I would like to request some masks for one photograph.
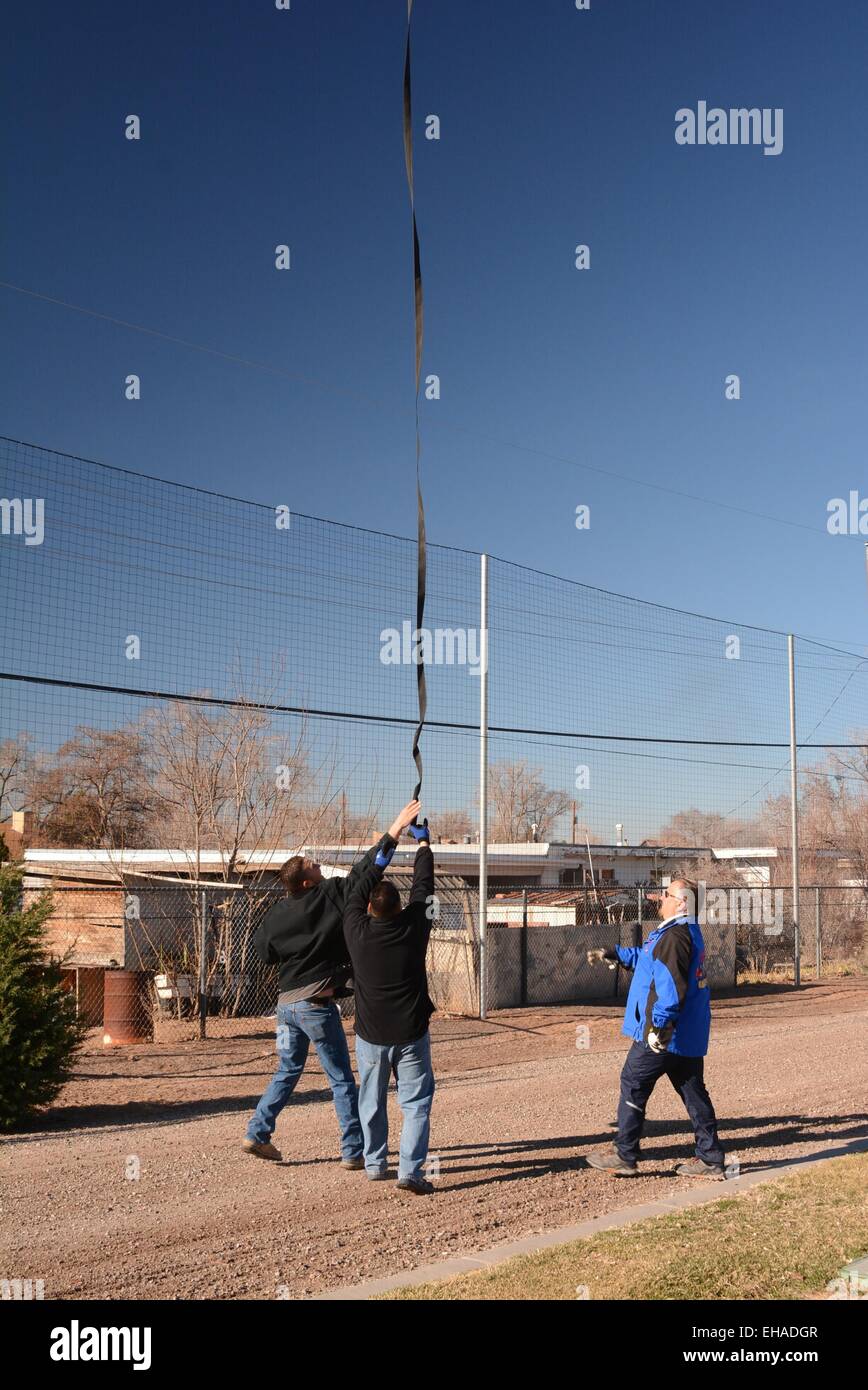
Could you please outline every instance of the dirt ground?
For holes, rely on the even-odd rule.
[[[260,1036],[103,1050],[96,1039],[79,1060],[75,1076],[36,1130],[0,1141],[0,1278],[43,1279],[46,1298],[296,1298],[579,1221],[690,1186],[671,1172],[676,1161],[692,1153],[689,1128],[676,1095],[664,1080],[652,1098],[639,1178],[610,1178],[586,1167],[583,1154],[611,1140],[619,1070],[628,1042],[620,1036],[620,1010],[608,1005],[501,1011],[489,1021],[435,1017],[432,1030],[438,1087],[433,1113],[431,1153],[440,1161],[435,1195],[421,1199],[339,1167],[335,1111],[314,1057],[274,1136],[286,1160],[280,1165],[251,1158],[240,1147],[247,1119],[273,1069],[273,1037],[264,1024]],[[728,1153],[744,1170],[778,1165],[828,1146],[868,1137],[868,978],[852,978],[803,988],[756,986],[716,1000],[707,1078]],[[576,1024],[588,1025],[588,1047],[577,1047]],[[399,1112],[391,1099],[393,1149]]]

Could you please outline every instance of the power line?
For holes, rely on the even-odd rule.
[[[417,720],[409,717],[319,709],[310,707],[285,705],[235,698],[142,689],[11,672],[0,672],[0,679],[59,688],[85,690],[129,697],[208,705],[306,717],[381,724],[415,725]],[[544,730],[513,726],[489,725],[491,733],[550,738],[652,744],[757,748],[789,748],[789,743],[743,740],[680,738],[618,734],[600,734],[583,731]],[[458,721],[431,720],[427,723],[434,728],[477,731],[477,724]],[[868,744],[856,743],[831,744],[799,744],[800,748],[851,750],[868,748]]]

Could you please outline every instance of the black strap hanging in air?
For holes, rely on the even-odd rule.
[[[415,211],[413,158],[411,83],[411,21],[413,0],[407,0],[407,36],[404,71],[403,98],[403,135],[413,234],[415,353],[415,393],[417,518],[418,543],[417,548],[416,658],[419,722],[414,734],[412,752],[418,776],[412,799],[417,799],[422,785],[423,767],[419,743],[427,712],[426,678],[421,646],[426,592],[426,542],[425,517],[420,468],[421,448],[419,421],[419,396],[423,334],[423,295],[419,243]]]

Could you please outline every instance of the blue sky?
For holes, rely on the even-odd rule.
[[[607,3],[465,4],[416,0],[414,65],[418,202],[427,302],[425,369],[441,375],[442,400],[423,405],[425,484],[432,539],[492,552],[585,581],[722,616],[862,642],[867,628],[863,541],[822,534],[827,499],[863,485],[866,424],[864,62],[868,15],[860,3]],[[269,4],[216,2],[198,6],[20,5],[9,21],[4,124],[16,132],[5,157],[4,281],[284,370],[286,378],[221,361],[2,290],[4,432],[68,451],[269,502],[289,496],[302,511],[412,534],[414,519],[408,220],[400,138],[403,2]],[[784,108],[785,146],[778,158],[751,147],[676,147],[674,110],[698,102]],[[590,470],[609,470],[802,523],[818,535],[649,490]],[[430,111],[442,118],[441,141],[424,141],[420,121]],[[142,375],[142,401],[123,400],[126,371]],[[273,270],[273,246],[292,245],[292,271]],[[591,271],[573,269],[572,247],[591,244]],[[122,138],[128,112],[142,116],[141,142]],[[723,378],[740,373],[742,400],[724,400]],[[591,530],[575,531],[574,507],[592,506]]]
[[[868,487],[866,476],[866,199],[864,59],[868,12],[854,0],[711,4],[700,0],[602,2],[581,13],[567,0],[501,4],[415,0],[414,73],[417,202],[426,296],[425,371],[440,375],[441,400],[421,403],[424,485],[431,541],[490,553],[588,584],[730,620],[810,634],[862,649],[868,639],[864,538],[826,534],[827,499]],[[410,239],[401,132],[404,0],[359,4],[296,0],[282,13],[268,0],[136,6],[47,2],[11,15],[1,97],[7,131],[0,280],[272,370],[232,361],[0,287],[3,434],[184,483],[409,536],[415,521]],[[697,104],[783,108],[784,152],[767,158],[758,147],[678,147],[675,110]],[[126,373],[141,375],[142,400],[124,400]],[[274,246],[291,245],[292,270],[274,270]],[[573,247],[590,244],[591,270],[574,269]],[[441,140],[423,139],[424,116],[440,116]],[[141,141],[123,138],[128,113],[141,116]],[[724,378],[740,375],[742,399],[725,400]],[[574,527],[576,505],[591,506],[590,530]]]

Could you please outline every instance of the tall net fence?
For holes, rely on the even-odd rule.
[[[491,564],[491,616],[492,834],[523,838],[528,823],[539,820],[540,837],[553,831],[558,839],[603,844],[688,841],[707,844],[710,832],[733,838],[760,807],[758,800],[785,793],[788,786],[788,660],[786,635],[667,609],[496,561]],[[525,806],[515,794],[513,767],[524,762],[541,769],[543,785],[561,793],[546,795],[531,785]]]
[[[41,761],[48,770],[80,757],[77,745],[58,759],[57,753],[91,730],[90,744],[118,733],[116,751],[142,750],[141,766],[153,778],[204,782],[230,726],[237,730],[227,756],[247,756],[244,775],[259,794],[259,819],[245,826],[245,851],[264,843],[362,838],[407,800],[416,778],[409,751],[416,712],[416,673],[409,633],[415,605],[416,555],[414,542],[297,515],[279,501],[274,507],[238,501],[3,440],[0,455],[5,499],[44,501],[44,526],[38,539],[15,533],[13,512],[3,538],[2,679],[4,738],[24,740],[32,769]],[[476,804],[477,760],[473,734],[479,686],[453,658],[429,665],[429,703],[436,716],[426,732],[426,797],[434,807]],[[478,630],[478,556],[431,546],[428,553],[428,617],[433,628],[446,631]],[[103,836],[130,847],[181,835],[188,846],[198,813],[189,793],[167,825],[171,795],[161,797],[158,815],[129,796],[126,822],[115,817]],[[29,777],[32,809],[56,840],[63,837],[49,800],[56,787]],[[209,834],[226,848],[225,823],[211,807]]]
[[[429,965],[435,1003],[470,1014],[479,1008],[480,569],[478,553],[429,545],[425,632],[415,633],[416,545],[408,539],[298,515],[289,496],[267,505],[244,501],[1,439],[0,828],[7,855],[25,855],[27,892],[54,886],[58,937],[75,941],[74,988],[102,990],[114,963],[141,974],[159,1026],[236,1028],[274,1013],[275,981],[250,955],[251,931],[276,892],[276,869],[301,850],[344,873],[408,798],[416,778],[410,750],[416,719],[416,655],[426,659],[429,718],[423,736],[424,808],[434,830],[437,873],[450,913],[433,931]],[[647,935],[656,917],[651,891],[676,872],[719,894],[790,890],[789,673],[787,635],[643,602],[493,559],[488,565],[489,854],[487,963],[490,1007],[595,997],[619,985],[590,972],[583,953],[610,933]],[[815,886],[821,891],[828,953],[860,959],[868,878],[866,656],[799,637],[795,663],[801,856],[800,947],[807,965],[815,954]],[[707,919],[706,938],[721,981],[793,961],[796,926],[791,897],[771,924],[730,906],[726,920]],[[90,947],[91,912],[80,919],[79,897],[112,921],[114,950]],[[126,895],[140,894],[146,927],[133,930]],[[412,854],[402,849],[394,868],[406,875]]]

